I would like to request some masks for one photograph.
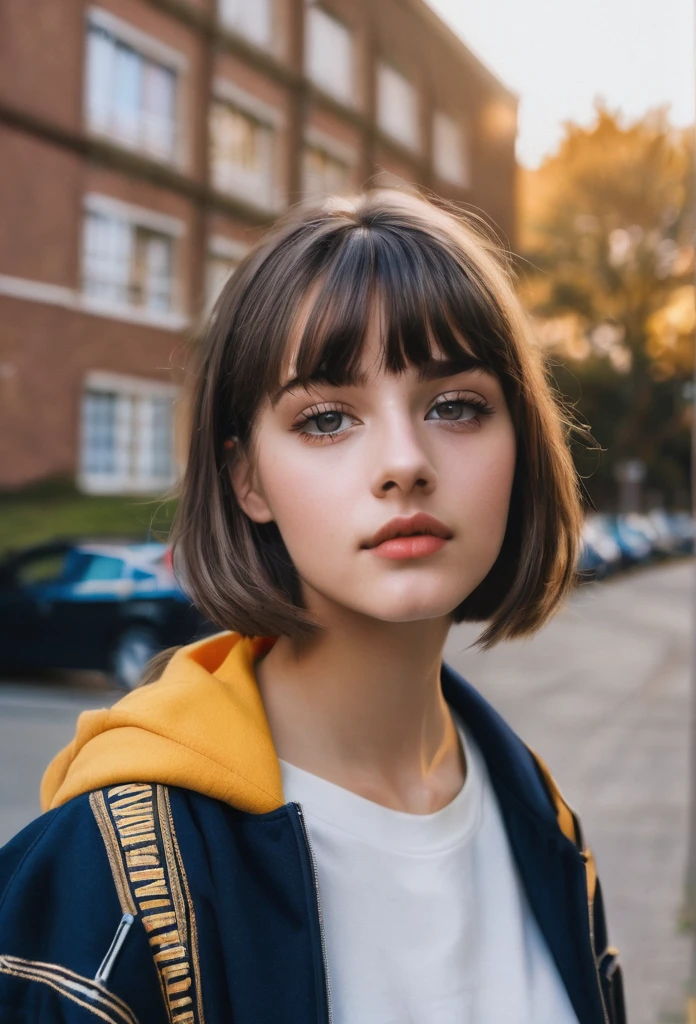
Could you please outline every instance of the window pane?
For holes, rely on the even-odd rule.
[[[303,161],[304,189],[307,193],[321,195],[340,193],[346,190],[349,184],[350,170],[348,166],[328,154],[324,151],[314,147],[306,147]]]
[[[411,148],[417,148],[419,144],[418,105],[416,90],[408,80],[394,69],[387,65],[381,65],[378,70],[377,96],[379,125],[384,131]]]
[[[135,303],[151,310],[166,312],[171,308],[172,276],[172,243],[170,237],[143,229],[137,228],[136,261],[134,270],[133,293]]]
[[[173,474],[173,459],[172,446],[173,432],[172,401],[166,398],[152,398],[151,402],[152,414],[151,441],[151,455],[152,477],[171,481]]]
[[[436,173],[444,180],[468,187],[469,179],[462,128],[457,122],[442,112],[436,112],[433,124],[433,154]]]
[[[88,392],[83,395],[82,410],[82,455],[81,460],[82,472],[86,474],[111,475],[116,471],[116,395],[104,392]]]
[[[220,18],[228,27],[239,32],[260,46],[269,46],[272,41],[272,0],[220,0]]]
[[[160,312],[168,312],[172,307],[173,279],[173,241],[170,236],[139,227],[117,217],[90,212],[85,215],[83,253],[83,290],[87,295],[115,305],[144,308]]]
[[[307,33],[307,60],[309,77],[323,89],[346,101],[351,101],[353,97],[353,42],[351,32],[340,22],[318,7],[311,7],[308,12]]]
[[[144,145],[149,151],[169,155],[173,152],[175,141],[175,98],[176,76],[174,72],[158,64],[149,62],[144,65],[143,74],[142,135]]]
[[[110,124],[112,104],[115,46],[113,38],[101,29],[91,27],[88,34],[87,47],[87,69],[86,82],[87,94],[86,99],[89,118],[92,125],[106,131]]]
[[[84,475],[111,478],[118,489],[157,487],[172,482],[174,471],[173,446],[173,406],[171,397],[89,390],[83,395],[82,410],[82,449],[81,470]],[[115,578],[117,577],[88,575],[83,578]]]
[[[87,295],[120,305],[129,304],[129,291],[133,246],[133,234],[131,226],[127,222],[96,213],[87,213],[84,224],[83,287]]]
[[[62,579],[67,559],[67,552],[55,552],[51,553],[44,553],[28,558],[20,563],[15,577],[18,583],[23,586],[39,585],[58,582]]]
[[[237,266],[239,261],[229,258],[215,256],[208,259],[206,270],[206,313],[210,312],[222,288]]]
[[[118,42],[115,53],[113,110],[114,128],[117,134],[123,139],[134,143],[138,141],[142,100],[142,60],[134,50]]]
[[[272,200],[273,133],[271,129],[238,110],[226,104],[213,103],[210,114],[211,164],[213,183],[219,190],[243,195],[260,205],[269,205]]]
[[[177,73],[172,69],[152,60],[105,30],[92,25],[88,31],[87,47],[86,108],[90,125],[100,131],[109,133],[118,141],[161,157],[171,157],[175,154],[176,134],[176,105]]]
[[[115,580],[122,578],[124,566],[122,561],[118,558],[102,555],[93,555],[85,567],[81,581],[98,580]]]

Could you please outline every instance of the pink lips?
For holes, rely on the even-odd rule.
[[[396,560],[396,559],[417,558],[432,554],[441,549],[446,543],[446,539],[430,535],[417,535],[408,537],[400,537],[385,541],[371,550],[373,554],[379,557]]]
[[[442,548],[447,540],[452,537],[452,531],[437,519],[425,513],[419,513],[410,517],[395,517],[382,527],[364,546],[380,557],[395,559],[423,557],[434,553]]]

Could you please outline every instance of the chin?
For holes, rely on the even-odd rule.
[[[379,621],[394,623],[402,623],[422,621],[442,618],[449,615],[466,597],[470,591],[462,594],[461,584],[455,592],[449,593],[441,587],[432,589],[432,594],[427,592],[429,588],[413,588],[410,593],[404,593],[397,595],[392,592],[380,596],[376,590],[371,593],[369,603],[357,602],[353,609],[364,615]]]

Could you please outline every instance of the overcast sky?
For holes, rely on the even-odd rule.
[[[594,98],[600,94],[612,108],[619,108],[630,116],[639,116],[651,107],[671,103],[672,119],[678,126],[693,122],[694,111],[693,44],[694,37],[692,0],[428,0],[431,6],[445,19],[485,63],[521,97],[517,159],[526,166],[534,166],[559,143],[562,122],[568,119],[583,123],[591,122]]]

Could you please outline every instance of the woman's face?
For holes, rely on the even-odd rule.
[[[483,370],[441,365],[434,370],[447,375],[422,380],[413,366],[398,375],[388,375],[380,368],[381,348],[377,321],[368,333],[361,367],[364,377],[359,386],[338,387],[321,384],[288,390],[274,407],[268,399],[261,408],[256,426],[253,466],[242,459],[232,471],[232,481],[240,505],[253,521],[276,523],[301,580],[305,606],[321,621],[330,621],[342,608],[384,622],[407,622],[446,616],[476,588],[496,561],[505,533],[516,455],[514,427],[498,380]],[[375,547],[376,534],[397,517],[411,518],[421,512],[438,522],[400,523],[407,531],[420,528],[444,535],[390,541]],[[294,361],[290,357],[287,378],[292,379]]]

